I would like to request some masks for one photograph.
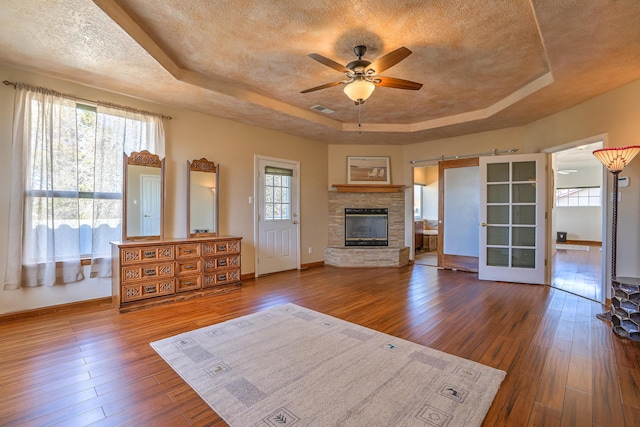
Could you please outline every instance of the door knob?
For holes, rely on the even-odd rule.
[[[293,221],[294,226],[295,225],[299,224],[298,221]]]
[[[482,222],[481,225],[483,227],[487,227],[487,223],[486,222]]]

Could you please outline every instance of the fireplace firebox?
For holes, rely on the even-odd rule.
[[[345,246],[388,246],[388,208],[345,208]]]

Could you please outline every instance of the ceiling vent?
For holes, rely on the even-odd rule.
[[[335,111],[328,108],[324,107],[320,105],[315,105],[311,107],[311,109],[328,115],[335,113]]]

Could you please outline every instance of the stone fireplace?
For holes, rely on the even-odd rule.
[[[401,266],[409,263],[409,247],[404,245],[405,235],[405,203],[404,186],[370,186],[345,185],[337,187],[339,191],[329,191],[329,231],[328,246],[325,250],[325,264],[340,267],[378,267]],[[386,219],[387,233],[386,246],[371,242],[367,243],[367,239],[358,239],[359,244],[350,244],[346,242],[345,212],[373,212],[373,215],[380,215],[386,210]],[[379,223],[376,227],[376,231],[381,228]]]

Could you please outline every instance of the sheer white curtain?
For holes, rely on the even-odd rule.
[[[97,139],[98,145],[102,144],[109,145],[113,144],[112,140],[119,144],[120,154],[120,160],[122,160],[122,152],[129,154],[133,151],[139,151],[146,150],[157,155],[162,159],[165,157],[165,139],[162,115],[123,107],[99,101],[97,109],[98,114]]]
[[[78,169],[63,158],[53,156],[54,147],[69,153],[77,149],[76,128],[69,125],[71,117],[75,116],[75,101],[53,91],[18,84],[14,109],[11,196],[9,211],[8,255],[5,282],[5,289],[16,289],[23,283],[28,286],[46,285],[82,280],[82,273],[79,256],[75,259],[69,255],[78,251],[73,242],[79,242],[79,225],[77,221],[77,207],[67,198],[61,198],[61,207],[54,198],[54,191],[64,188],[66,196],[77,199],[78,189],[63,183],[57,186],[52,177],[53,169],[66,169],[70,182],[76,174]],[[56,208],[62,208],[68,215],[54,215]],[[76,222],[72,219],[76,210]],[[55,253],[59,254],[56,261]]]
[[[92,258],[91,276],[106,277],[111,275],[109,241],[121,239],[122,152],[147,150],[164,156],[164,133],[161,116],[148,113],[122,110],[110,105],[99,105],[97,109],[79,107],[74,98],[51,90],[17,84],[14,113],[11,192],[9,211],[9,248],[4,289],[9,290],[27,286],[52,285],[84,280],[80,258]]]
[[[165,152],[165,141],[163,124],[161,115],[134,110],[99,102],[97,107],[96,134],[96,150],[94,191],[96,195],[121,193],[123,177],[123,152],[129,154],[134,151],[141,151],[145,150],[164,158]],[[116,200],[94,197],[93,249],[91,277],[111,277],[110,241],[121,240],[121,215],[122,209],[121,198]],[[118,211],[117,228],[112,227],[114,210]]]

